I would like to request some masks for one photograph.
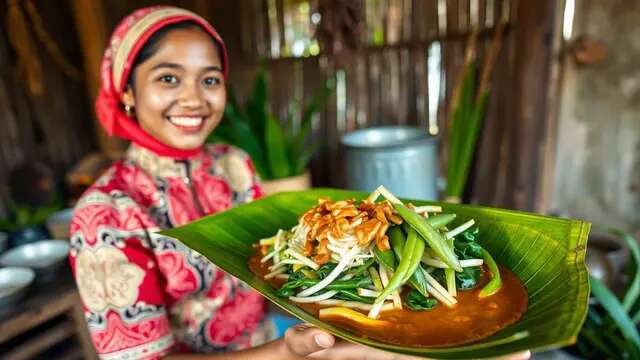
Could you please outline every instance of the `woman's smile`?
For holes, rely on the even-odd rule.
[[[186,133],[195,133],[201,131],[204,127],[205,121],[210,116],[206,115],[170,115],[165,118],[174,126],[180,130]]]

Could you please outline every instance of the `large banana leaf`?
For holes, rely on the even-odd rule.
[[[444,211],[458,214],[457,224],[472,218],[480,225],[482,246],[491,252],[497,261],[509,267],[522,281],[528,291],[529,299],[528,310],[519,322],[486,339],[468,345],[444,348],[419,348],[391,345],[360,337],[350,332],[318,320],[286,300],[276,296],[273,288],[266,282],[252,273],[246,265],[253,252],[251,245],[259,239],[273,235],[280,228],[289,228],[297,223],[298,216],[316,203],[319,196],[328,196],[333,199],[362,198],[367,194],[333,189],[317,189],[309,191],[278,194],[207,217],[188,225],[165,231],[166,235],[176,238],[203,255],[228,273],[244,281],[285,310],[297,317],[350,341],[394,352],[441,358],[473,358],[495,356],[527,349],[538,350],[554,348],[574,343],[586,315],[589,292],[588,275],[584,260],[589,223],[492,208],[442,203]],[[429,202],[413,201],[414,204],[429,204]]]

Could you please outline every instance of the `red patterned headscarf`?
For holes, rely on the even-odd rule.
[[[194,22],[199,25],[210,34],[220,47],[223,74],[226,79],[228,68],[228,62],[226,50],[223,41],[217,32],[206,20],[194,13],[180,8],[164,6],[154,6],[140,9],[123,19],[113,32],[103,58],[101,69],[102,84],[96,103],[96,112],[101,124],[109,135],[116,136],[129,140],[162,156],[168,156],[180,159],[186,159],[198,153],[201,149],[183,150],[174,148],[161,142],[149,134],[140,127],[136,120],[125,113],[122,98],[126,88],[128,78],[131,74],[131,68],[137,55],[151,36],[160,29],[170,24],[186,21]]]

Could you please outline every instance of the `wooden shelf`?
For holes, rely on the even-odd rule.
[[[53,359],[68,360],[80,360],[84,358],[84,355],[81,348],[77,347],[70,347],[69,349],[54,356],[53,355]]]
[[[9,309],[4,309],[0,316],[0,343],[8,340],[18,334],[33,328],[38,325],[73,308],[77,295],[72,286],[67,285],[53,290],[46,290],[46,293],[41,293],[37,290],[29,294],[25,300]]]
[[[34,358],[37,355],[71,337],[75,335],[76,329],[74,324],[69,321],[66,321],[58,325],[52,327],[21,344],[7,353],[2,355],[2,358],[8,360],[25,360]]]
[[[31,359],[45,355],[46,359],[95,359],[96,355],[88,333],[80,298],[69,271],[57,275],[50,281],[41,281],[34,284],[28,294],[20,301],[13,305],[0,308],[0,358],[11,360]]]

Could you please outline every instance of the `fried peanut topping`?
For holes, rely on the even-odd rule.
[[[357,207],[355,199],[342,200],[334,202],[327,198],[320,198],[317,205],[303,214],[299,223],[309,228],[304,248],[304,255],[312,257],[315,262],[321,265],[330,261],[332,252],[329,248],[329,239],[339,240],[354,236],[358,246],[365,247],[374,242],[378,249],[385,251],[390,249],[389,240],[386,232],[391,224],[400,225],[402,221],[388,201],[374,203],[363,201]]]

